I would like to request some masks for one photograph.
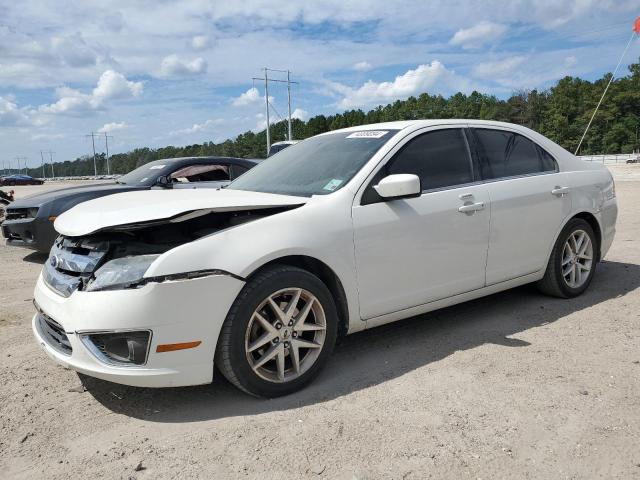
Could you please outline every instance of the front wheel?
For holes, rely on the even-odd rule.
[[[254,276],[245,286],[232,306],[223,325],[216,351],[216,365],[229,381],[246,392],[259,397],[275,397],[288,394],[303,388],[318,374],[327,361],[335,344],[338,320],[336,306],[329,290],[321,280],[307,271],[294,267],[284,265],[270,267]]]
[[[584,220],[575,217],[567,223],[557,240],[549,260],[545,275],[537,284],[538,288],[544,293],[563,298],[575,297],[583,293],[589,285],[594,275],[597,263],[597,240],[592,227]]]

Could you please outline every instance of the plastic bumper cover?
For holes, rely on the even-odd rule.
[[[214,275],[197,279],[149,284],[139,289],[96,292],[76,292],[67,298],[61,297],[48,287],[40,275],[35,290],[35,301],[41,312],[61,326],[71,347],[71,352],[64,352],[51,342],[40,326],[40,313],[34,315],[32,325],[35,338],[49,356],[59,363],[87,375],[122,384],[141,387],[171,387],[211,383],[215,349],[219,333],[228,311],[244,284],[241,280],[227,275]],[[81,334],[87,332],[121,331],[122,330],[152,330],[151,343],[146,364],[139,366],[118,366],[107,364],[91,352],[81,340]],[[202,341],[196,348],[168,352],[156,353],[157,345],[187,342]]]

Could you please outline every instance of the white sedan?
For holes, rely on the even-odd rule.
[[[152,388],[211,383],[215,364],[228,380],[251,395],[270,397],[291,393],[309,383],[326,363],[338,337],[535,281],[546,294],[568,298],[584,293],[613,240],[617,213],[613,176],[601,165],[583,162],[547,138],[524,127],[505,123],[467,120],[423,120],[368,125],[330,132],[302,141],[269,158],[222,190],[167,190],[124,193],[82,203],[60,216],[54,224],[60,235],[36,285],[33,329],[36,339],[53,359],[84,374],[123,384]]]

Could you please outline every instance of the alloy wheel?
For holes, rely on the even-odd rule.
[[[562,275],[567,285],[572,288],[579,288],[588,280],[593,264],[593,244],[587,232],[579,229],[572,232],[567,239],[563,247],[561,265],[562,271]]]
[[[310,292],[301,288],[286,288],[272,294],[259,304],[254,311],[248,324],[245,339],[245,350],[247,359],[253,371],[261,378],[271,382],[280,383],[291,381],[299,377],[311,368],[320,355],[325,341],[327,328],[325,312],[319,300]]]

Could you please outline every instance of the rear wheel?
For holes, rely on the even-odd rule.
[[[597,263],[597,240],[592,228],[585,220],[575,218],[569,221],[558,238],[551,254],[544,278],[536,284],[543,293],[563,298],[574,297],[583,293],[588,287],[594,275]]]
[[[258,274],[247,283],[232,306],[223,325],[216,351],[216,364],[227,379],[239,388],[255,396],[274,397],[288,394],[303,388],[318,374],[327,361],[335,344],[337,329],[337,312],[332,296],[324,283],[312,274],[302,269],[283,265],[271,267]]]

